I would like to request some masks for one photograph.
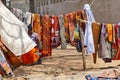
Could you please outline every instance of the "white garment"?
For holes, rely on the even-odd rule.
[[[84,45],[87,46],[87,53],[90,54],[95,52],[94,44],[92,32],[92,28],[91,23],[94,22],[95,22],[95,20],[91,10],[89,4],[85,4],[84,7],[85,12],[87,17],[87,21],[89,22],[86,23],[86,27],[84,39]]]
[[[84,39],[84,43],[87,47],[87,53],[90,54],[94,53],[95,51],[93,38],[92,31],[91,22],[87,22],[86,25],[85,35]]]
[[[26,12],[26,13],[26,17],[27,21],[26,20],[27,27],[30,23],[31,25],[32,13],[28,12]]]
[[[0,2],[0,34],[2,41],[8,48],[9,49],[17,56],[22,54],[26,53],[36,46],[36,43],[30,39],[30,38],[27,33],[27,31],[25,31],[27,27],[26,26],[26,25],[16,18],[15,15],[14,15],[5,7],[1,1]]]

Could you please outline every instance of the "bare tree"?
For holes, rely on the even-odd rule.
[[[0,0],[2,1],[5,6],[6,4],[6,0]]]
[[[29,0],[30,2],[30,10],[29,11],[33,13],[35,12],[35,0]]]

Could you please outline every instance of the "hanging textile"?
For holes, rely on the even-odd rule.
[[[27,26],[31,24],[32,22],[32,13],[28,12],[26,12],[26,24]]]
[[[95,50],[94,47],[95,49],[94,44],[92,31],[92,25],[91,27],[92,23],[91,22],[87,22],[86,25],[86,27],[84,39],[84,45],[87,46],[87,54],[91,54],[95,53]]]
[[[27,28],[25,24],[24,24],[13,15],[2,3],[0,0],[0,31],[1,39],[2,41],[9,50],[17,56],[28,52],[33,48],[37,45],[30,39],[30,38],[26,32],[27,32]]]
[[[93,53],[93,60],[95,64],[97,59],[95,58],[97,58],[98,46],[99,38],[101,29],[101,25],[97,23],[93,22],[92,25],[92,31],[94,44],[95,49],[95,53]]]
[[[65,33],[66,42],[69,43],[70,42],[70,38],[69,27],[70,18],[69,14],[65,14],[64,17],[64,21]]]
[[[37,62],[39,58],[38,54],[37,53],[37,48],[33,48],[33,49],[26,53],[22,55],[21,54],[21,58],[22,62],[26,65],[29,65]]]
[[[52,25],[51,28],[51,47],[53,48],[57,48],[60,44],[60,35],[59,22],[58,16],[51,16]]]
[[[71,13],[70,12],[70,16],[69,29],[70,39],[70,43],[73,47],[74,45],[75,47],[76,43],[74,39],[75,35],[74,37],[75,31],[75,27],[76,21],[75,23],[76,18],[75,20],[76,15],[75,17],[75,12]]]
[[[64,23],[64,19],[63,15],[60,15],[59,17],[59,21],[60,33],[61,45],[61,49],[66,49],[67,48],[65,36],[65,30]]]
[[[85,10],[78,11],[80,12],[80,19],[85,20],[87,20],[87,16],[86,15]],[[80,22],[80,26],[81,28],[85,35],[85,29],[86,23],[81,21]]]
[[[1,49],[0,50],[0,70],[2,70],[3,76],[8,76],[6,77],[10,76],[14,76],[14,73],[13,73],[11,68],[8,63]]]
[[[42,29],[40,21],[40,15],[38,14],[32,14],[32,29],[34,33],[35,31],[38,35],[38,38],[40,42],[41,40],[41,35]]]
[[[93,40],[93,34],[91,32],[91,28],[92,30],[91,26],[91,22],[95,22],[95,20],[92,12],[89,4],[86,4],[85,3],[84,8],[87,18],[88,23],[87,23],[85,28],[86,28],[85,32],[84,43],[87,47],[87,51],[89,51],[86,53],[91,53],[94,55],[93,56],[94,58],[94,63],[96,63],[96,61],[97,57],[96,59],[97,55],[96,54],[93,54],[93,53],[95,53],[95,48]],[[89,38],[89,42],[88,40]],[[88,36],[89,36],[89,37],[88,38]],[[90,51],[90,49],[91,49],[91,50]]]
[[[99,57],[102,57],[105,62],[111,62],[111,50],[112,52],[111,48],[112,48],[111,44],[108,40],[108,29],[110,29],[106,26],[107,25],[103,23],[101,26],[103,28],[101,28],[100,41],[98,51]]]
[[[2,50],[7,61],[10,65],[10,67],[11,65],[13,69],[14,68],[19,67],[22,63],[22,61],[15,55],[2,43],[1,38],[0,40],[0,44],[1,50]]]
[[[120,43],[120,33],[119,35],[120,31],[120,25],[118,24],[116,24],[113,30],[113,34],[115,35],[114,38],[115,36],[115,40],[112,45],[112,60],[120,60],[120,45],[119,47]]]
[[[41,52],[43,57],[50,56],[51,56],[51,50],[52,52],[51,45],[51,23],[50,16],[46,15],[43,15],[42,18],[42,48]]]

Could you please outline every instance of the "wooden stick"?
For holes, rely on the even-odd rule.
[[[86,70],[86,64],[85,53],[84,44],[82,43],[84,43],[83,39],[82,30],[80,26],[80,36],[82,47],[82,54],[83,64],[83,68],[85,72]]]

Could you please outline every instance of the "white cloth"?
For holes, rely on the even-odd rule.
[[[36,43],[30,39],[30,37],[28,35],[26,29],[27,31],[26,27],[27,29],[26,25],[16,18],[15,15],[14,15],[5,7],[1,1],[0,2],[0,35],[3,43],[17,56],[22,54],[26,53],[36,46]]]
[[[91,24],[91,22],[87,22],[86,27],[85,34],[84,43],[87,47],[87,53],[90,54],[94,53],[95,51],[93,38]]]
[[[27,19],[26,23],[27,25],[31,24],[32,14],[33,13],[27,12],[26,13],[26,19]]]
[[[91,23],[94,22],[95,22],[95,20],[91,10],[89,4],[85,4],[84,7],[85,12],[87,17],[88,22],[86,23],[86,27],[84,39],[84,45],[87,46],[87,53],[90,54],[95,52],[94,44],[92,32],[92,28]]]

